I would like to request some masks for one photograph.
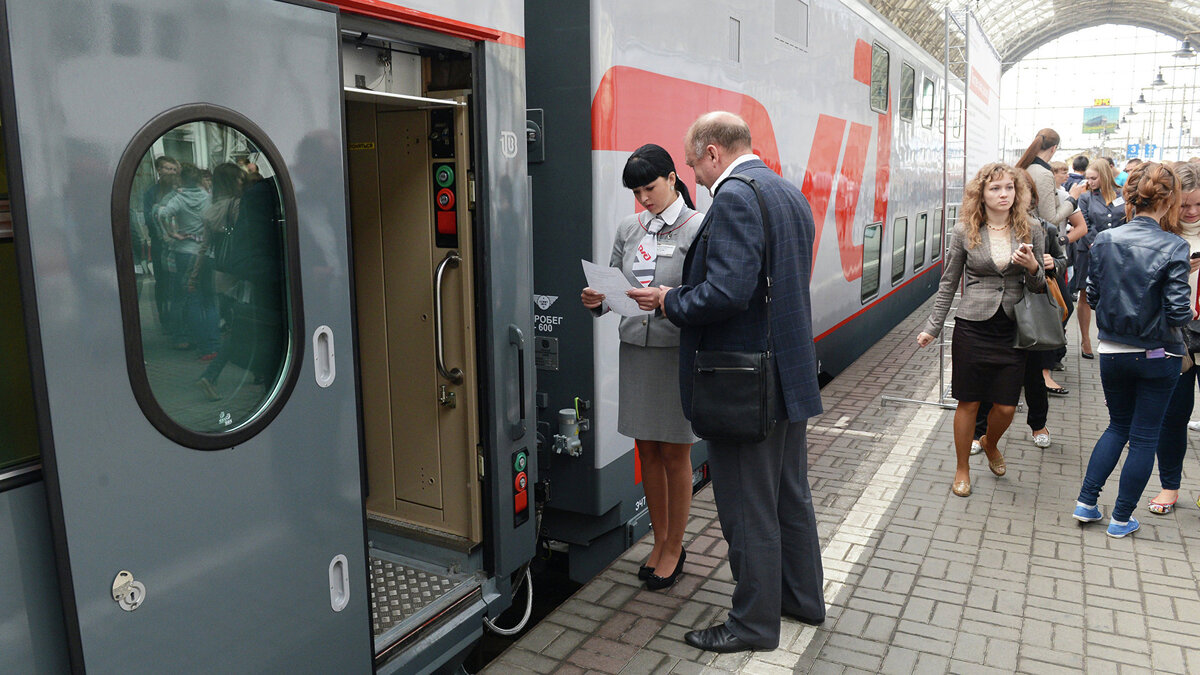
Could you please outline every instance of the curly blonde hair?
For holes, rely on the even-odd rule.
[[[983,195],[988,184],[1007,176],[1013,180],[1015,189],[1015,199],[1008,212],[1007,220],[1018,241],[1027,243],[1031,241],[1030,224],[1028,214],[1031,197],[1029,187],[1013,167],[1004,163],[996,162],[983,166],[974,178],[969,181],[964,190],[961,218],[967,240],[967,249],[973,248],[981,243],[981,231],[987,222],[986,206]]]

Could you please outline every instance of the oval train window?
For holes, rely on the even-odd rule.
[[[115,239],[129,373],[136,398],[152,424],[171,439],[190,447],[209,450],[228,447],[255,435],[270,421],[296,380],[300,349],[299,285],[296,276],[294,198],[280,155],[256,126],[233,111],[213,106],[188,106],[162,114],[145,127],[129,146],[116,173],[113,213]]]

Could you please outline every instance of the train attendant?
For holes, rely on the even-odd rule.
[[[653,550],[638,575],[652,591],[673,586],[684,564],[683,537],[688,520],[692,494],[691,444],[696,440],[681,405],[678,377],[679,328],[660,315],[623,317],[619,325],[619,395],[618,432],[636,440],[654,539]],[[635,150],[625,165],[621,181],[647,211],[626,217],[618,225],[609,265],[620,268],[637,287],[681,284],[684,259],[704,217],[695,209],[685,184],[678,179],[671,155],[659,145],[647,144]],[[581,302],[598,316],[608,311],[603,295],[589,287],[582,290]]]
[[[1161,487],[1160,493],[1149,502],[1148,508],[1153,514],[1165,515],[1172,511],[1177,500],[1181,481],[1182,465],[1187,445],[1188,419],[1193,409],[1198,369],[1194,366],[1181,374],[1166,410],[1156,451]],[[1180,183],[1181,201],[1179,220],[1180,234],[1188,244],[1191,256],[1200,256],[1200,163],[1180,163],[1173,167]],[[1197,314],[1197,288],[1200,257],[1190,258],[1189,282],[1190,290],[1190,303],[1193,319]]]
[[[1099,233],[1092,247],[1086,296],[1095,312],[1100,341],[1098,345],[1101,381],[1111,421],[1093,448],[1073,516],[1084,523],[1104,518],[1098,503],[1099,494],[1117,463],[1127,442],[1130,450],[1122,468],[1117,498],[1107,530],[1109,537],[1123,537],[1139,529],[1139,522],[1131,515],[1150,477],[1166,410],[1180,376],[1182,355],[1186,352],[1179,328],[1192,318],[1189,289],[1189,244],[1179,236],[1180,181],[1170,166],[1146,162],[1132,171],[1122,191],[1131,218],[1124,226]]]
[[[1091,311],[1084,296],[1088,274],[1089,250],[1099,233],[1125,223],[1125,201],[1118,192],[1120,188],[1115,179],[1112,166],[1104,158],[1091,161],[1085,173],[1085,181],[1088,190],[1079,199],[1079,205],[1087,225],[1087,235],[1076,244],[1075,267],[1075,277],[1080,293],[1078,315],[1081,338],[1081,356],[1086,359],[1094,359],[1089,335],[1091,322]]]
[[[965,188],[960,221],[954,225],[947,251],[946,264],[931,314],[917,340],[921,348],[933,342],[940,333],[964,271],[967,278],[957,312],[952,347],[952,396],[958,400],[954,421],[954,432],[957,467],[951,491],[964,498],[971,494],[969,460],[976,414],[983,400],[994,404],[988,416],[987,435],[978,440],[987,456],[989,468],[998,477],[1006,474],[1006,464],[998,443],[1012,421],[1024,378],[1026,353],[1013,347],[1016,330],[1013,307],[1022,297],[1024,285],[1041,292],[1046,280],[1043,264],[1044,233],[1028,216],[1029,190],[1009,165],[993,163],[983,166]]]

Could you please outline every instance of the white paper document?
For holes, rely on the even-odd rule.
[[[631,316],[651,314],[653,310],[641,310],[633,299],[627,296],[626,292],[634,287],[618,268],[600,266],[586,260],[581,260],[588,286],[605,296],[605,302],[611,310],[623,316]]]

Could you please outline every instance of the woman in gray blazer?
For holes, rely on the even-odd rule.
[[[645,494],[654,536],[653,550],[638,575],[652,591],[667,588],[678,579],[685,557],[682,542],[692,499],[692,468],[689,450],[696,439],[682,410],[678,380],[679,328],[660,315],[648,314],[622,318],[619,325],[620,353],[618,432],[636,440]],[[685,185],[678,179],[670,153],[658,145],[648,144],[636,150],[625,164],[622,180],[646,211],[625,217],[618,225],[609,266],[620,268],[633,285],[680,286],[684,260],[704,217],[695,210]],[[582,290],[581,302],[598,317],[609,310],[602,295],[589,287]]]
[[[1006,464],[997,444],[1012,421],[1024,377],[1026,352],[1013,347],[1016,330],[1013,307],[1022,297],[1024,285],[1038,292],[1045,287],[1045,274],[1041,261],[1045,249],[1043,229],[1028,216],[1029,190],[1009,165],[994,163],[984,166],[965,188],[960,218],[950,236],[945,266],[932,312],[917,340],[922,348],[938,337],[965,270],[965,283],[956,315],[952,347],[952,396],[958,400],[954,423],[957,466],[952,492],[966,498],[971,492],[969,459],[976,414],[982,401],[994,403],[988,417],[987,436],[980,439],[991,471],[998,477],[1006,474]]]

